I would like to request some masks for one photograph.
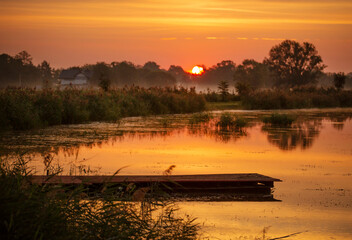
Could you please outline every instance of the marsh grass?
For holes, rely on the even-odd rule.
[[[300,87],[302,88],[295,88],[288,90],[281,89],[261,90],[254,91],[247,95],[241,98],[244,108],[249,109],[289,109],[312,108],[320,108],[343,107],[352,107],[352,91],[348,90],[344,91],[338,91],[332,88],[325,89],[321,88]]]
[[[120,89],[113,89],[108,91],[104,91],[91,89],[84,90],[72,89],[61,90],[63,91],[49,89],[38,91],[31,89],[10,89],[0,90],[0,130],[23,130],[62,124],[73,124],[84,123],[94,121],[117,122],[121,117],[140,116],[163,114],[168,114],[189,113],[203,111],[206,103],[204,97],[190,90],[183,88],[153,88],[128,87]]]
[[[247,120],[239,116],[235,116],[230,113],[229,113],[226,112],[221,115],[219,120],[216,124],[217,127],[221,129],[229,129],[233,128],[237,129],[241,129],[246,126],[247,126]]]
[[[11,164],[1,159],[0,168],[0,239],[7,239],[195,239],[199,228],[192,218],[178,216],[175,206],[167,202],[145,201],[139,203],[122,200],[131,195],[139,189],[132,188],[125,190],[107,184],[94,191],[88,191],[85,186],[67,187],[60,185],[38,185],[30,183],[31,172],[28,171],[25,160],[20,159],[16,162]]]
[[[193,125],[194,124],[205,123],[210,121],[213,117],[211,113],[205,112],[199,112],[201,113],[197,113],[193,114],[189,120],[189,124]]]

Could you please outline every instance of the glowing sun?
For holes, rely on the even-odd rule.
[[[203,67],[198,66],[194,66],[191,71],[192,74],[197,75],[201,75],[204,71]]]

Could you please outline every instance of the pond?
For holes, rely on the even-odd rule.
[[[61,170],[63,174],[78,175],[109,175],[121,168],[120,174],[160,174],[172,165],[176,166],[171,174],[253,173],[258,173],[284,180],[275,184],[274,197],[281,201],[271,202],[212,202],[198,201],[177,203],[183,213],[193,215],[202,226],[202,237],[224,239],[254,239],[263,235],[264,230],[269,237],[277,237],[298,233],[292,239],[352,239],[352,109],[328,109],[324,110],[293,110],[284,112],[297,118],[290,127],[271,126],[264,124],[261,119],[273,112],[267,111],[227,111],[246,120],[249,124],[241,130],[222,130],[215,127],[221,112],[211,112],[214,118],[207,123],[190,124],[191,115],[173,115],[153,117],[139,117],[122,119],[119,123],[94,123],[78,125],[52,127],[33,131],[21,132],[7,132],[0,135],[0,153],[3,158],[10,159],[20,154],[25,158],[30,158],[30,165],[36,175]]]

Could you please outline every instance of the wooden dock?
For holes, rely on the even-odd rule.
[[[59,184],[72,185],[77,184],[92,185],[109,183],[110,184],[124,184],[133,183],[139,186],[145,186],[151,184],[172,184],[178,188],[197,189],[224,189],[229,188],[254,187],[273,187],[275,182],[281,181],[282,180],[255,173],[250,173],[246,174],[210,174],[188,175],[127,175],[105,176],[40,176],[36,175],[31,177],[31,182],[35,184]]]
[[[270,177],[255,173],[249,173],[245,174],[210,174],[188,175],[126,175],[104,176],[41,176],[37,175],[29,177],[32,184],[54,184],[68,186],[68,187],[83,184],[89,191],[101,188],[103,186],[117,186],[121,189],[128,189],[131,184],[135,185],[137,189],[159,189],[166,193],[171,197],[184,201],[273,201],[277,201],[273,196],[273,192],[274,182],[280,182],[280,179]]]
[[[187,175],[134,175],[96,176],[75,176],[59,175],[53,176],[37,175],[31,176],[31,182],[37,184],[43,184],[47,183],[56,184],[91,184],[114,183],[137,183],[170,182],[174,182],[182,184],[199,183],[206,185],[206,184],[210,184],[237,183],[243,184],[244,183],[250,183],[263,184],[267,186],[273,186],[273,182],[280,182],[280,179],[274,178],[259,174],[255,173],[248,173],[244,174],[209,174]]]

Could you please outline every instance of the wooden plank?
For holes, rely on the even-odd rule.
[[[245,174],[210,174],[188,175],[172,175],[168,176],[160,175],[127,175],[105,176],[37,176],[31,176],[31,182],[37,184],[49,183],[56,184],[79,184],[83,183],[88,184],[116,183],[142,183],[165,182],[188,183],[220,183],[235,183],[248,182],[270,184],[277,181],[282,181],[279,179],[270,177],[255,173],[249,173]]]

